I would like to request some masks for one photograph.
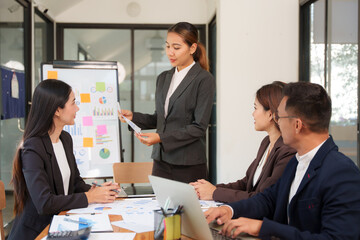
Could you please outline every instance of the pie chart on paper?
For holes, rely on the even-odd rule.
[[[106,148],[104,148],[100,150],[99,154],[101,158],[106,159],[110,156],[110,150]]]
[[[106,97],[100,97],[99,99],[99,103],[102,104],[106,104],[107,100],[106,101]]]

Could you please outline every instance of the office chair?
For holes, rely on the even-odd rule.
[[[4,184],[1,180],[0,183],[0,239],[3,240],[5,239],[4,230],[3,216],[2,211],[6,206],[5,189]]]
[[[120,163],[115,163],[113,164],[113,168],[114,182],[121,184],[124,183],[149,183],[148,175],[151,175],[152,173],[153,162],[118,162]]]

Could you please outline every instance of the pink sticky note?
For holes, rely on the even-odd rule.
[[[103,135],[107,134],[107,129],[106,125],[98,125],[97,128],[97,134],[99,135]]]
[[[92,116],[87,116],[82,118],[83,122],[83,126],[93,126],[93,121]]]

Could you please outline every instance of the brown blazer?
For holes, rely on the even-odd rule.
[[[217,201],[226,202],[232,202],[237,201],[248,198],[262,191],[275,183],[281,176],[288,162],[295,154],[296,150],[284,144],[281,135],[276,142],[265,164],[257,182],[254,187],[252,183],[254,175],[257,167],[260,161],[270,142],[269,137],[270,136],[266,136],[261,143],[260,147],[258,151],[256,159],[252,162],[248,169],[244,178],[235,182],[230,183],[226,184],[217,184],[216,189],[213,194],[213,200]]]

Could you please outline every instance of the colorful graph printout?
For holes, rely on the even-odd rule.
[[[109,158],[110,154],[110,153],[109,149],[105,148],[104,148],[100,150],[99,154],[101,158],[105,159]]]
[[[99,99],[99,103],[102,104],[106,104],[107,102],[106,97],[102,96],[104,97],[100,97]]]
[[[65,126],[63,130],[68,132],[72,138],[74,155],[81,177],[87,178],[100,177],[107,177],[113,175],[112,166],[114,162],[121,161],[120,142],[120,128],[119,121],[115,105],[119,100],[117,69],[109,63],[109,68],[105,67],[103,63],[99,63],[102,69],[95,68],[97,62],[91,62],[88,67],[86,61],[79,63],[75,61],[65,61],[61,63],[61,68],[56,67],[54,63],[46,63],[42,64],[42,80],[50,78],[56,79],[59,78],[70,85],[75,94],[75,103],[80,108],[76,114],[75,125]]]

